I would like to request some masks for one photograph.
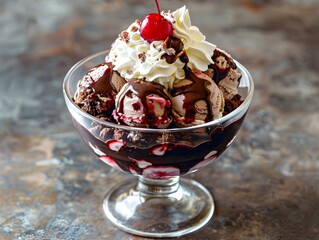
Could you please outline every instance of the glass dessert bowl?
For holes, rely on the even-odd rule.
[[[137,176],[137,181],[123,181],[108,191],[103,203],[104,212],[109,220],[119,228],[132,234],[148,237],[177,237],[197,230],[206,224],[212,216],[214,211],[214,203],[211,195],[205,187],[193,180],[180,178],[183,175],[194,172],[206,166],[220,156],[233,141],[244,120],[252,99],[254,88],[252,77],[246,69],[240,63],[236,62],[239,72],[243,75],[238,90],[244,101],[238,108],[219,119],[199,125],[181,128],[157,129],[133,127],[118,124],[102,120],[87,113],[79,108],[72,99],[76,91],[78,82],[90,68],[104,61],[108,51],[104,51],[83,59],[72,67],[64,79],[63,90],[67,107],[71,114],[75,127],[86,144],[91,148],[98,158],[114,168]]]

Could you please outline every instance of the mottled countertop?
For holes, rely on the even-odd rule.
[[[39,1],[0,0],[0,239],[142,239],[125,233],[112,226],[102,213],[102,198],[111,185],[129,176],[112,169],[95,158],[79,137],[73,126],[62,96],[62,81],[68,69],[83,57],[108,48],[119,32],[137,18],[143,18],[147,12],[156,10],[152,0],[88,0],[66,1],[61,0]],[[255,81],[256,89],[253,102],[243,127],[232,146],[217,161],[189,177],[197,180],[207,187],[215,199],[216,211],[210,222],[202,230],[179,239],[294,240],[319,239],[319,33],[319,2],[315,0],[279,0],[175,1],[161,0],[163,10],[173,9],[186,4],[190,10],[193,24],[198,26],[210,41],[229,52],[249,69]]]

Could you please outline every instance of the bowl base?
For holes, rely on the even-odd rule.
[[[138,183],[131,180],[121,183],[110,190],[104,199],[103,206],[104,211],[107,217],[115,226],[124,231],[134,235],[159,238],[163,237],[178,237],[196,231],[205,225],[212,217],[214,210],[214,204],[212,196],[206,188],[194,180],[174,178],[167,180],[153,180],[140,177]]]

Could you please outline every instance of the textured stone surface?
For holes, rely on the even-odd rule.
[[[204,184],[215,196],[216,212],[211,220],[202,230],[179,239],[213,239],[262,240],[319,239],[319,96],[319,44],[319,4],[317,0],[298,1],[294,0],[283,0],[175,1],[161,0],[162,9],[174,9],[184,4],[190,9],[193,23],[199,27],[208,39],[229,52],[250,70],[255,80],[256,88],[254,100],[244,125],[233,145],[214,163],[196,173],[189,176]],[[132,0],[88,1],[84,0],[70,1],[55,0],[45,1],[27,0],[0,1],[0,207],[0,239],[142,239],[122,232],[111,225],[103,216],[101,203],[104,195],[111,185],[128,176],[112,169],[96,159],[80,139],[74,129],[62,98],[62,83],[64,75],[73,64],[85,56],[108,48],[121,29],[137,18],[142,18],[149,10],[155,11],[153,1]]]

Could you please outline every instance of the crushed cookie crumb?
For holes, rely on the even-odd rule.
[[[139,52],[138,57],[142,63],[144,63],[146,59],[146,57],[145,53],[140,53]]]
[[[139,29],[135,26],[132,26],[131,31],[133,32],[137,32],[138,30]]]
[[[127,44],[129,41],[129,33],[127,31],[123,31],[120,35],[120,38],[121,40],[126,42]]]

